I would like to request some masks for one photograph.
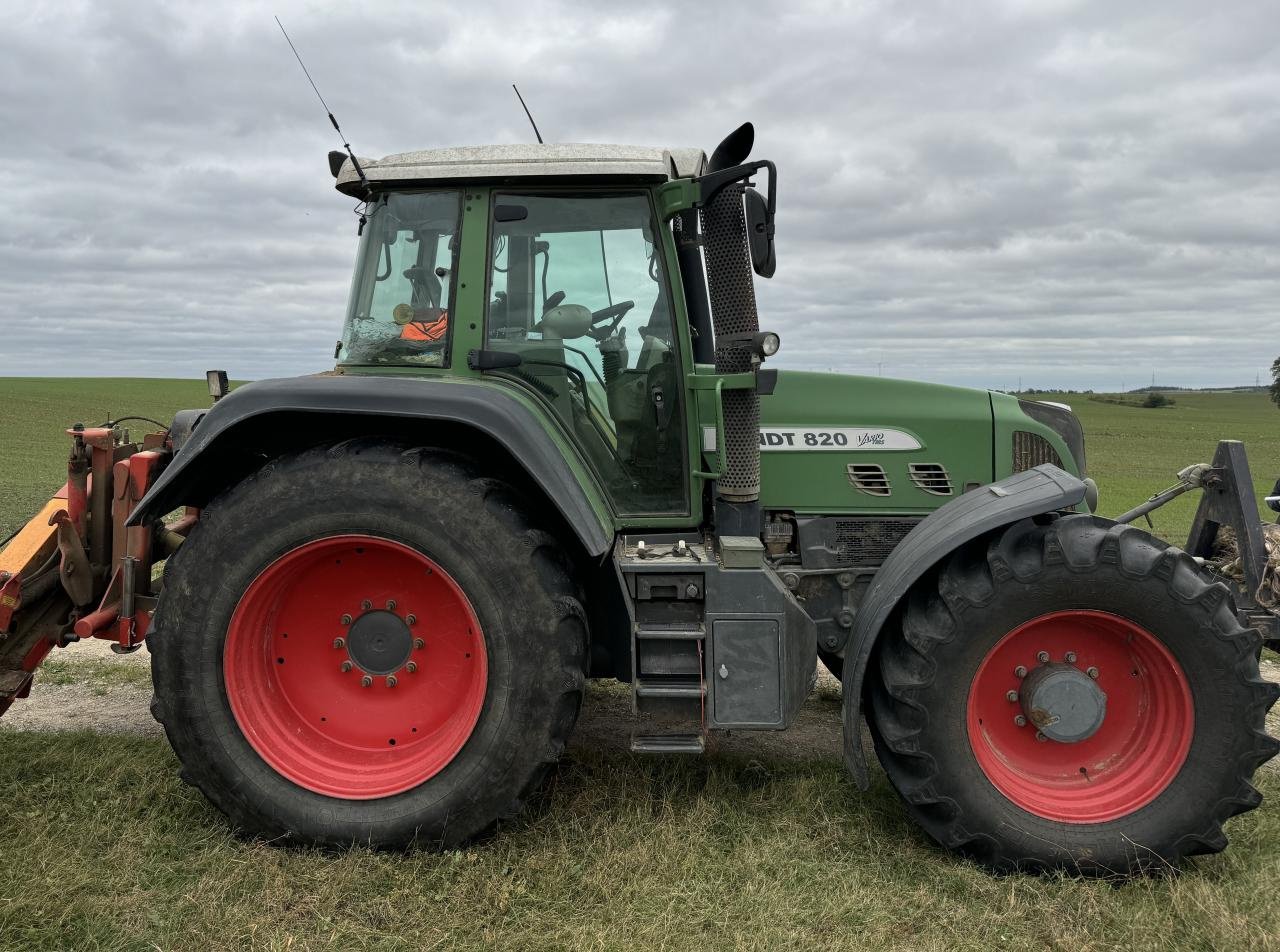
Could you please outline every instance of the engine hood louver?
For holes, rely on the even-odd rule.
[[[890,481],[883,468],[877,464],[860,464],[852,463],[847,466],[848,478],[853,486],[863,492],[875,496],[890,496],[892,492]]]
[[[934,463],[911,463],[909,467],[909,475],[916,487],[927,493],[940,496],[951,496],[954,492],[952,482],[949,474],[943,465]]]

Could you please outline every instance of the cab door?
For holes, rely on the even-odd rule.
[[[497,371],[535,393],[573,437],[605,487],[619,515],[683,515],[689,512],[683,372],[664,254],[649,194],[643,190],[575,193],[530,190],[493,193],[485,349],[519,354],[520,364]]]

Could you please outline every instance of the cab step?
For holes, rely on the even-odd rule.
[[[675,753],[700,754],[705,753],[705,739],[702,734],[690,734],[632,735],[631,742],[631,750],[635,753],[671,754]]]
[[[700,680],[673,678],[637,678],[634,683],[634,692],[637,697],[670,698],[685,698],[700,699],[706,696],[705,684]]]
[[[634,637],[638,640],[647,641],[672,640],[700,641],[705,639],[705,631],[702,625],[692,626],[680,626],[638,625],[634,626]]]

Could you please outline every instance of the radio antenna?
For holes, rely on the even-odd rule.
[[[338,122],[322,96],[297,50],[278,17],[274,18],[317,97],[325,110],[329,119],[342,143],[363,186],[368,190],[369,184],[364,172],[350,145],[341,130]]]
[[[539,144],[543,144],[543,140],[532,116],[516,85],[513,82],[512,87],[533,128]]]

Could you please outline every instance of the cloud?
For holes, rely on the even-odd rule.
[[[988,386],[1118,387],[1148,379],[1189,386],[1251,382],[1280,351],[1280,185],[1274,165],[1280,150],[1280,8],[1270,1],[1234,3],[1230,16],[1197,2],[896,2],[757,4],[496,3],[462,6],[398,3],[326,8],[298,0],[277,11],[359,152],[370,155],[452,144],[527,141],[530,133],[508,85],[517,80],[548,140],[711,146],[745,117],[757,123],[758,151],[780,167],[779,275],[758,289],[764,323],[784,335],[780,364]],[[269,14],[255,3],[183,5],[147,1],[13,4],[0,37],[0,217],[0,373],[194,376],[220,365],[242,379],[327,369],[342,320],[356,244],[351,200],[333,192],[324,156],[337,142]]]

